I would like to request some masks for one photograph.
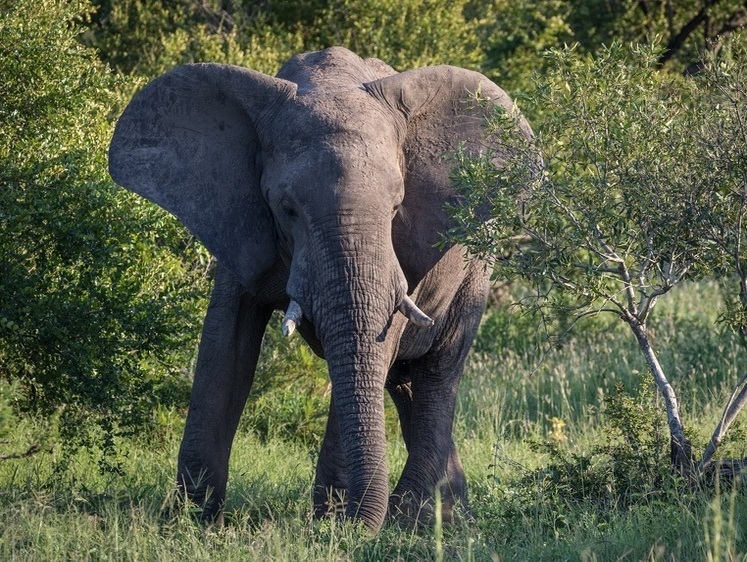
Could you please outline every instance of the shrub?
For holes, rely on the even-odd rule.
[[[493,261],[500,276],[522,277],[530,283],[532,296],[523,302],[529,309],[567,320],[568,327],[589,316],[612,315],[630,328],[664,401],[671,438],[672,462],[684,475],[694,468],[691,448],[680,413],[679,399],[658,358],[648,324],[657,302],[680,282],[714,273],[724,275],[737,270],[743,287],[747,286],[742,248],[745,208],[742,139],[743,80],[726,80],[726,76],[742,76],[739,63],[719,79],[717,94],[690,79],[655,71],[660,53],[650,46],[613,44],[592,58],[571,48],[549,52],[550,69],[528,101],[537,114],[550,107],[534,139],[528,140],[517,132],[520,114],[497,108],[487,124],[488,145],[500,148],[504,163],[497,167],[489,150],[476,159],[460,152],[455,179],[464,199],[449,210],[458,224],[446,237],[466,243],[472,252]],[[738,384],[697,471],[701,473],[732,420],[747,401],[747,375]],[[702,100],[716,97],[716,111],[707,111]],[[493,220],[483,223],[474,218],[486,211]]]
[[[1,1],[0,6],[0,81],[3,85],[0,115],[0,254],[6,258],[0,271],[0,379],[16,382],[16,404],[25,412],[44,415],[60,412],[62,437],[68,447],[96,444],[112,453],[116,436],[137,432],[150,423],[152,409],[159,402],[184,404],[186,377],[172,364],[187,364],[199,322],[198,310],[204,290],[204,268],[207,258],[180,226],[153,206],[113,185],[107,175],[105,154],[111,131],[109,113],[120,104],[114,93],[122,84],[99,63],[95,52],[77,43],[81,20],[87,14],[84,2]]]

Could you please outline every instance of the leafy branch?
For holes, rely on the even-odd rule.
[[[663,52],[651,47],[614,44],[591,59],[570,48],[548,52],[549,70],[526,103],[538,115],[544,106],[554,109],[541,123],[533,140],[526,140],[513,133],[521,122],[518,111],[495,110],[487,127],[489,140],[502,146],[502,158],[460,156],[455,175],[463,200],[449,210],[459,226],[447,235],[467,245],[472,252],[490,260],[502,247],[501,260],[493,260],[497,276],[524,279],[532,285],[535,298],[524,305],[552,316],[565,317],[567,326],[590,314],[612,313],[630,328],[665,404],[670,436],[672,464],[681,474],[691,474],[695,466],[676,392],[659,362],[647,325],[657,302],[684,281],[714,273],[723,278],[736,270],[740,279],[740,329],[747,335],[747,257],[742,254],[744,211],[747,198],[743,108],[747,99],[738,62],[710,78],[710,83],[674,79],[654,72]],[[747,383],[738,385],[697,471],[707,464],[727,428],[747,400]],[[698,101],[718,93],[725,101],[711,111]],[[477,208],[487,209],[491,220],[485,225],[475,220]],[[525,238],[523,244],[514,244],[506,258],[505,243],[513,237]]]

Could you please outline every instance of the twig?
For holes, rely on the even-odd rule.
[[[699,475],[703,475],[704,471],[709,464],[714,454],[721,442],[728,429],[747,402],[747,372],[740,380],[735,387],[725,407],[722,417],[713,434],[705,450],[697,469]]]
[[[41,447],[37,444],[32,444],[26,452],[21,453],[17,453],[6,455],[0,455],[0,462],[12,459],[18,459],[31,457],[41,451]]]

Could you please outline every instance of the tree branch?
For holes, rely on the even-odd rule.
[[[659,296],[666,294],[671,289],[671,285],[666,285],[656,289],[642,301],[639,307],[639,318],[641,322],[645,322],[652,308],[656,305]]]
[[[694,31],[706,20],[708,13],[710,7],[718,3],[719,0],[708,0],[692,19],[685,24],[677,34],[670,38],[663,52],[658,59],[658,65],[662,66],[671,59],[687,40]]]
[[[742,9],[734,13],[723,25],[716,34],[717,37],[722,37],[741,29],[747,24],[747,4],[746,2]]]
[[[697,469],[698,475],[702,476],[727,431],[739,413],[747,403],[747,373],[740,380],[733,391],[727,403],[720,421],[717,426],[705,450]]]
[[[19,459],[31,457],[41,451],[41,447],[37,444],[32,444],[28,450],[22,453],[17,453],[6,455],[0,455],[0,462],[12,459]]]

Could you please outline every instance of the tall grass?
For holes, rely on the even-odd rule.
[[[548,354],[539,349],[529,320],[497,307],[488,312],[462,384],[455,430],[459,449],[468,474],[474,521],[465,518],[452,525],[417,530],[392,523],[374,538],[352,525],[311,519],[310,506],[316,448],[306,429],[298,438],[266,430],[274,421],[257,431],[244,422],[233,449],[225,528],[219,529],[197,526],[187,508],[168,519],[160,516],[164,502],[171,498],[182,420],[181,413],[161,412],[161,432],[122,444],[121,474],[100,474],[94,455],[81,454],[64,470],[55,470],[56,451],[0,463],[0,559],[5,560],[604,560],[739,560],[747,554],[747,540],[742,529],[747,518],[747,499],[741,486],[730,481],[693,490],[661,479],[632,497],[600,496],[557,487],[560,477],[549,468],[564,466],[557,459],[580,459],[609,440],[609,398],[622,390],[635,397],[648,376],[631,335],[603,318],[595,319]],[[713,285],[687,286],[661,305],[653,329],[658,350],[682,400],[685,420],[702,441],[715,423],[718,409],[746,358],[736,339],[713,323],[718,312]],[[395,433],[390,440],[389,451],[392,485],[407,456],[401,440]],[[745,456],[744,430],[738,426],[727,451],[730,456]],[[607,461],[592,456],[587,473],[596,478]],[[280,421],[287,428],[288,410],[282,411]]]
[[[491,310],[484,320],[462,384],[460,399],[459,423],[468,431],[483,431],[489,427],[502,436],[522,438],[549,428],[551,417],[566,420],[569,433],[584,433],[600,422],[605,399],[620,385],[631,391],[650,376],[635,340],[627,327],[610,316],[600,316],[587,321],[552,349],[543,344],[531,319],[522,318],[516,311],[504,307]],[[737,335],[717,323],[721,299],[715,282],[681,287],[659,305],[652,317],[650,331],[661,362],[680,397],[684,417],[692,420],[695,428],[707,417],[715,423],[714,416],[744,369],[746,356]]]

